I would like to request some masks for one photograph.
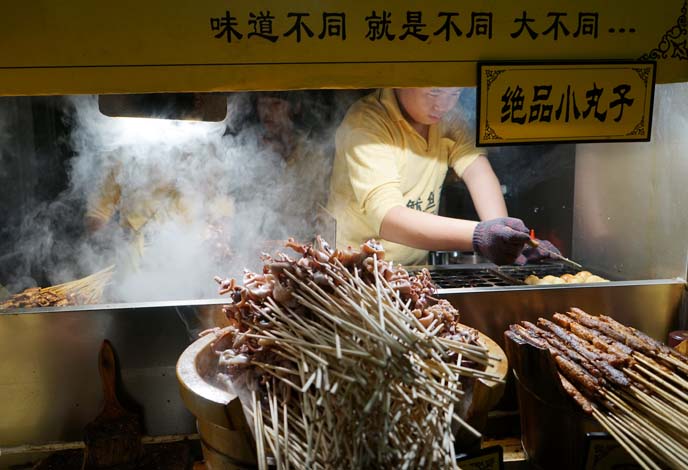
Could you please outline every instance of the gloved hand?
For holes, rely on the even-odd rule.
[[[530,240],[528,229],[520,219],[505,217],[480,222],[473,233],[473,246],[475,251],[486,257],[496,264],[500,265],[513,263],[518,257],[523,249],[524,244]]]
[[[538,243],[538,247],[532,247],[531,245],[527,245],[523,250],[521,255],[516,259],[515,263],[521,265],[536,263],[544,259],[550,258],[555,259],[551,254],[544,250],[545,249],[555,253],[561,255],[560,251],[550,242],[546,240],[541,240],[535,239]]]

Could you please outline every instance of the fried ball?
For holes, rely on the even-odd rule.
[[[609,282],[608,280],[596,275],[592,275],[588,277],[587,278],[584,282],[587,283],[594,283],[605,282]]]

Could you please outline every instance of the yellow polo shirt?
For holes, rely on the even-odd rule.
[[[117,181],[117,169],[113,169],[107,175],[99,192],[90,199],[87,210],[87,215],[98,219],[107,222],[111,219],[116,211],[120,210],[120,224],[138,233],[151,219],[161,223],[179,216],[184,222],[189,222],[187,209],[178,190],[172,184],[162,184],[157,187],[153,184],[148,188],[142,189],[136,198],[131,196],[122,201],[122,190]]]
[[[203,207],[205,218],[202,222],[213,222],[221,218],[232,217],[234,210],[233,200],[221,194],[206,198],[202,187],[196,194],[183,194],[174,181],[165,181],[157,180],[154,174],[150,176],[148,186],[137,188],[130,186],[123,188],[118,181],[122,167],[118,163],[109,169],[97,192],[91,195],[88,202],[86,215],[107,223],[119,211],[119,225],[126,229],[130,238],[127,248],[117,262],[121,271],[139,270],[146,248],[146,244],[144,232],[148,229],[155,229],[149,225],[158,225],[172,222],[182,226],[189,225],[200,215],[191,211]]]
[[[391,208],[402,206],[434,214],[438,212],[441,187],[449,167],[453,168],[459,177],[474,160],[485,152],[475,148],[474,141],[467,133],[459,116],[452,114],[430,127],[427,141],[403,118],[393,89],[384,89],[375,92],[361,99],[351,107],[336,133],[336,151],[331,181],[328,208],[337,220],[337,247],[356,246],[371,238],[380,238],[380,227],[384,217]],[[387,259],[407,265],[426,263],[427,251],[383,240]]]

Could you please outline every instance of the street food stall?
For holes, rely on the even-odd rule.
[[[102,393],[97,360],[105,338],[117,353],[119,400],[140,411],[145,444],[203,440],[204,446],[233,434],[213,423],[228,396],[200,379],[196,369],[184,369],[188,379],[179,394],[177,359],[207,361],[209,336],[187,351],[202,330],[224,325],[227,298],[218,295],[213,276],[241,277],[244,268],[261,269],[260,251],[271,251],[290,235],[305,241],[319,233],[335,246],[336,221],[314,208],[325,201],[332,162],[334,132],[349,106],[374,88],[463,87],[458,105],[481,146],[486,147],[511,215],[522,219],[542,238],[552,239],[565,257],[540,264],[498,266],[473,253],[433,251],[426,266],[405,266],[411,276],[428,270],[437,288],[435,296],[459,311],[461,322],[477,331],[493,351],[518,355],[518,367],[546,359],[517,349],[503,337],[512,325],[576,308],[592,314],[607,315],[664,343],[670,331],[688,328],[685,289],[688,270],[687,155],[688,97],[687,3],[681,0],[600,4],[590,1],[496,3],[478,0],[459,5],[443,2],[350,4],[335,0],[317,3],[130,2],[12,5],[0,19],[0,221],[0,391],[0,466],[28,464],[54,451],[82,450],[86,425],[99,415]],[[446,217],[477,218],[464,184],[449,177],[437,199],[412,201],[407,207],[423,210],[436,205]],[[288,101],[305,160],[293,164],[277,155],[294,149],[270,134],[276,98]],[[526,446],[534,465],[546,462],[532,436]],[[515,387],[509,378],[503,405],[515,409]],[[112,208],[129,197],[127,210]]]

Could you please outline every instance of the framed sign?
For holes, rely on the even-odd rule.
[[[477,137],[476,141],[479,146],[555,142],[650,141],[656,65],[648,62],[577,63],[557,63],[541,62],[537,63],[478,63]]]

